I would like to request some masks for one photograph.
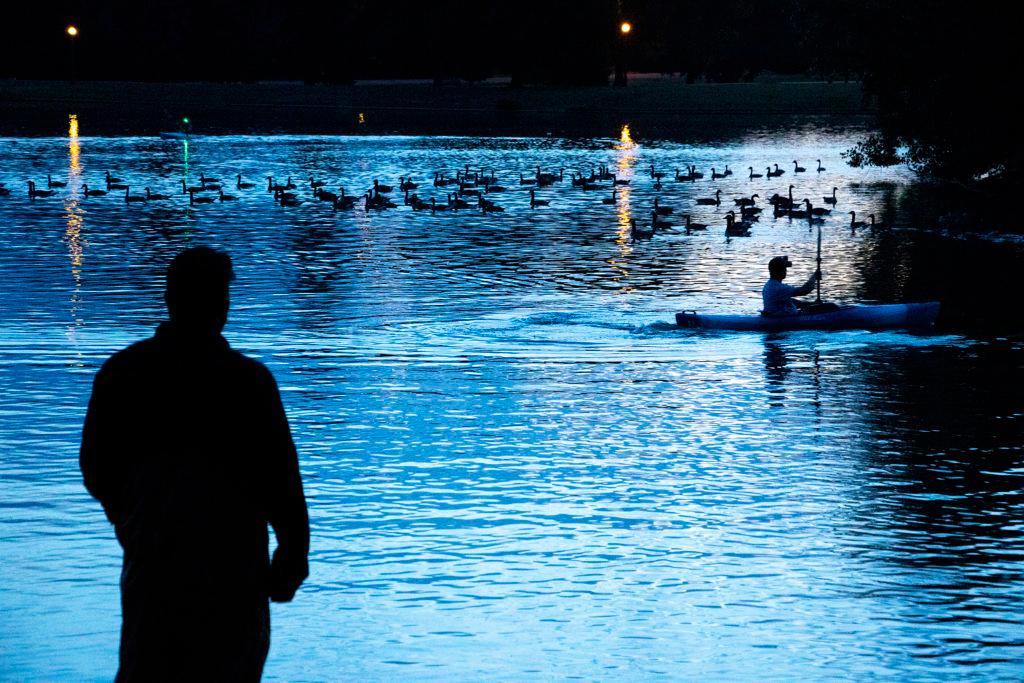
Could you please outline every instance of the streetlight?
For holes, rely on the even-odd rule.
[[[66,27],[65,32],[69,38],[70,44],[71,79],[72,84],[74,84],[76,80],[75,47],[76,38],[79,34],[79,30],[75,25],[71,24]]]
[[[633,27],[630,21],[622,20],[619,26],[619,40],[617,44],[616,55],[617,56],[614,83],[618,87],[623,87],[627,85],[627,79],[625,65],[626,40]]]

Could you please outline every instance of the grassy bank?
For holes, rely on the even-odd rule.
[[[870,123],[872,112],[864,106],[859,83],[790,82],[719,84],[690,84],[670,78],[634,82],[628,88],[565,88],[543,87],[513,88],[491,85],[438,87],[412,83],[384,83],[338,86],[268,83],[244,84],[106,82],[0,81],[0,136],[55,135],[66,132],[68,114],[78,114],[85,135],[152,134],[174,129],[183,115],[191,117],[197,133],[216,134],[251,133],[367,134],[612,135],[626,122],[641,134],[664,137],[712,137],[745,128],[825,118],[834,123]]]

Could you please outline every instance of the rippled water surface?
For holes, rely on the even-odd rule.
[[[1011,338],[888,333],[700,334],[670,325],[676,309],[757,312],[768,257],[787,252],[798,280],[814,269],[815,235],[805,222],[763,217],[748,239],[725,240],[723,214],[741,194],[797,193],[819,203],[836,185],[840,204],[824,226],[825,297],[844,302],[954,300],[964,289],[942,269],[950,263],[1024,265],[1020,243],[1002,235],[956,233],[907,218],[910,176],[903,171],[846,169],[839,155],[855,138],[844,131],[793,130],[701,145],[620,140],[230,137],[177,142],[84,137],[0,140],[0,178],[13,193],[0,199],[0,394],[0,679],[109,679],[116,667],[119,549],[99,507],[81,487],[76,450],[92,375],[110,352],[150,334],[162,316],[162,273],[169,259],[187,245],[210,244],[230,251],[238,274],[226,336],[233,346],[266,362],[278,377],[299,447],[313,527],[311,576],[293,604],[273,607],[274,637],[266,673],[273,680],[443,680],[868,677],[1019,679],[1024,665],[1024,505],[1022,343]],[[436,170],[452,174],[467,164],[494,172],[509,192],[491,195],[504,214],[340,211],[310,199],[310,174],[355,193],[411,173],[423,198],[445,196],[428,182]],[[117,196],[82,198],[82,184],[100,189],[107,169],[141,191],[179,192],[182,178],[243,176],[260,184],[237,201],[189,208],[186,197],[129,207]],[[629,239],[629,218],[647,223],[654,196],[712,228],[691,237],[678,230],[637,242]],[[570,189],[568,175],[601,163],[632,182],[607,206],[610,189]],[[533,210],[518,177],[564,167],[567,179],[537,193],[551,205]],[[301,207],[276,207],[263,187],[267,175],[297,180]],[[877,215],[895,229],[850,231],[848,210]],[[47,172],[69,185],[48,198],[27,199],[25,180],[44,186]],[[747,179],[745,168],[777,163],[789,172],[780,179]],[[676,183],[668,177],[689,163],[707,173],[697,183]],[[650,177],[651,163],[669,174],[659,194]],[[718,187],[723,207],[693,207]],[[727,163],[737,174],[715,183],[709,172]],[[793,175],[794,157],[809,171]]]

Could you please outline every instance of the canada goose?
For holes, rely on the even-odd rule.
[[[336,194],[329,191],[325,190],[321,187],[314,188],[314,198],[321,201],[335,202],[338,198]]]
[[[631,183],[629,179],[618,179],[615,174],[612,174],[611,178],[613,182],[613,185],[618,186],[627,186]]]
[[[63,181],[53,181],[50,174],[48,174],[47,177],[48,184],[48,188],[58,187],[64,187],[68,184]]]
[[[483,214],[494,213],[503,213],[505,208],[489,201],[478,195],[478,204]]]
[[[564,169],[560,169],[558,174],[548,173],[540,173],[540,168],[538,165],[537,171],[539,178],[542,178],[551,182],[561,182],[564,178]]]
[[[720,198],[721,190],[717,190],[714,198],[700,198],[696,199],[696,205],[711,205],[720,206]]]
[[[727,177],[723,174],[717,173],[715,168],[713,166],[711,170],[712,171],[711,178],[712,180],[721,179]]]
[[[374,179],[373,184],[373,188],[375,192],[382,194],[390,193],[394,189],[390,186],[381,184],[377,179]]]
[[[237,201],[238,198],[236,196],[228,195],[224,194],[222,188],[219,192],[219,201],[223,202],[228,201]]]
[[[30,198],[41,197],[48,197],[54,195],[56,191],[50,190],[37,190],[34,181],[28,181],[29,191],[28,189]]]
[[[659,198],[655,196],[654,203],[654,211],[656,215],[669,215],[673,213],[674,209],[671,207],[661,207],[659,204]]]
[[[821,165],[821,161],[819,158],[817,161],[817,170],[816,168],[817,173],[821,173],[827,169],[825,167]]]
[[[124,198],[126,203],[143,202],[147,201],[146,196],[144,195],[129,195],[130,189],[126,187],[125,192]]]
[[[690,176],[691,180],[702,179],[704,176],[704,174],[697,171],[695,164],[690,167]]]
[[[127,189],[128,185],[124,183],[118,179],[114,179],[107,182],[107,190],[120,190]]]
[[[794,173],[801,173],[806,171],[807,170],[803,167],[799,166],[799,165],[795,159],[792,163],[794,163]]]
[[[875,216],[874,214],[869,214],[870,223],[869,227],[873,230],[880,229],[888,229],[889,227],[886,223],[876,223]]]
[[[778,177],[776,176],[779,175],[772,171],[771,167],[767,167],[766,170],[766,174],[768,178]]]
[[[675,180],[678,182],[691,181],[689,174],[685,175],[680,174],[679,170],[677,167],[675,170]]]
[[[350,195],[348,196],[339,196],[332,204],[333,210],[337,211],[340,209],[352,209],[355,204],[356,198]]]
[[[241,179],[241,174],[237,174],[236,179],[236,188],[241,190],[242,189],[253,189],[255,186],[255,184],[251,182],[243,182]]]
[[[168,199],[168,195],[157,193],[152,193],[149,187],[145,188],[146,196],[146,201],[153,201],[164,200]]]
[[[535,197],[535,191],[530,189],[530,205],[531,209],[541,206],[549,206],[549,200],[537,200]]]
[[[633,218],[630,219],[630,237],[633,239],[645,239],[653,237],[655,235],[656,229],[653,227],[648,230],[645,230],[637,227],[636,220]]]
[[[188,194],[194,192],[201,192],[204,188],[201,186],[187,186],[186,181],[183,179],[180,181],[183,189],[183,194]]]
[[[463,200],[458,198],[457,194],[451,193],[448,198],[449,205],[455,210],[466,209],[471,208],[471,205],[467,202]]]
[[[723,175],[728,177],[729,176],[733,175],[733,171],[729,169],[729,167],[727,163],[725,166],[725,170],[723,171]]]
[[[687,232],[694,231],[699,231],[706,230],[708,226],[707,224],[693,223],[689,214],[685,214],[686,222],[686,228]]]
[[[108,185],[112,183],[121,183],[124,181],[119,178],[111,176],[109,170],[105,172],[105,180]]]
[[[107,191],[98,189],[94,189],[90,190],[88,184],[83,184],[84,195],[88,197],[89,196],[105,196],[107,193]]]
[[[658,180],[662,179],[665,175],[665,173],[656,171],[652,161],[650,168],[650,177]]]
[[[273,182],[273,177],[268,175],[267,179],[268,183],[267,191],[272,192],[283,191],[290,188],[285,185]]]
[[[339,187],[339,195],[334,203],[336,208],[352,208],[357,200],[357,197],[350,195],[346,195],[344,187]]]
[[[315,189],[320,188],[326,186],[326,181],[321,181],[315,180],[314,176],[309,176],[309,180],[311,188]]]
[[[837,188],[834,187],[832,190],[832,195],[823,197],[824,203],[829,204],[833,206],[837,204],[837,199],[836,194]]]
[[[794,201],[792,197],[792,192],[795,185],[790,185],[788,189],[788,198],[780,196],[776,192],[769,201],[778,209],[791,209],[794,205]]]
[[[810,215],[809,211],[791,208],[790,208],[786,211],[786,215],[790,218],[808,218]]]
[[[778,163],[774,164],[774,173],[776,177],[781,177],[779,176],[784,175],[785,171],[781,169],[778,168]]]
[[[525,178],[521,172],[519,175],[520,181],[520,185],[536,185],[536,178]]]
[[[734,211],[729,211],[726,215],[726,236],[729,237],[750,236],[750,224],[742,221],[736,221]]]
[[[673,223],[659,219],[656,211],[652,211],[652,217],[651,224],[652,230],[663,229],[667,229],[673,227]]]
[[[221,189],[221,185],[219,183],[211,181],[212,180],[208,178],[204,178],[201,174],[200,178],[201,184],[201,191],[205,191],[209,192],[214,191],[218,191]]]
[[[280,206],[285,207],[293,207],[301,205],[302,201],[293,193],[289,193],[283,190],[275,192],[275,199]]]
[[[601,200],[602,203],[608,205],[617,203],[617,189],[613,188],[613,191],[611,197],[606,197]]]
[[[745,207],[754,206],[756,198],[759,198],[759,195],[755,193],[748,198],[742,197],[733,200],[735,204],[741,207]]]
[[[400,183],[399,187],[402,191],[406,190],[418,189],[418,183],[412,182],[411,178],[407,179],[403,177],[400,177]]]
[[[867,227],[867,223],[860,221],[856,220],[856,211],[850,211],[851,219],[850,226],[851,230],[855,230],[859,228]]]
[[[822,216],[829,215],[832,211],[830,209],[820,208],[813,207],[809,199],[805,199],[803,200],[806,205],[808,213],[814,216]]]
[[[206,204],[214,202],[216,200],[214,198],[207,195],[203,195],[198,197],[195,196],[195,191],[191,189],[188,193],[190,197],[190,205],[199,204]]]
[[[740,214],[741,220],[749,222],[759,221],[759,215],[762,211],[762,209],[754,207],[744,206],[746,207],[740,207]]]
[[[760,174],[754,173],[753,167],[748,167],[750,172],[749,177],[749,179],[762,178],[764,174]]]
[[[207,177],[202,173],[200,175],[200,180],[201,184],[205,185],[212,184],[216,184],[221,182],[219,178]]]
[[[445,204],[438,205],[435,198],[431,198],[431,205],[430,203],[432,213],[448,211],[449,210],[449,206]]]

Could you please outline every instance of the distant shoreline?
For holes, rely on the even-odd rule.
[[[864,103],[860,83],[795,81],[716,84],[687,84],[680,79],[636,79],[627,87],[513,87],[491,84],[437,86],[413,82],[374,82],[351,85],[307,85],[291,82],[246,84],[34,81],[0,80],[0,136],[37,136],[66,134],[68,114],[77,114],[84,135],[155,135],[161,131],[176,130],[182,116],[190,117],[196,134],[401,134],[611,136],[627,123],[638,135],[675,138],[713,138],[716,134],[763,126],[798,125],[820,120],[834,125],[872,126],[875,111]]]

